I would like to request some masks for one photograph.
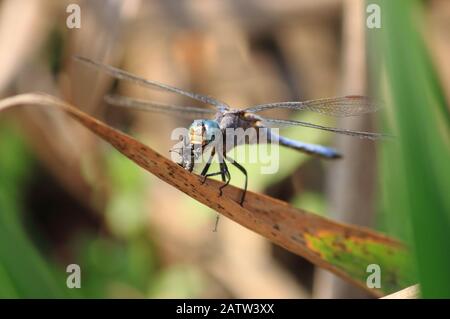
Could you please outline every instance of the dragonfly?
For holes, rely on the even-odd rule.
[[[227,166],[227,162],[235,166],[245,177],[244,187],[239,204],[243,206],[248,184],[248,175],[245,168],[227,155],[232,148],[242,143],[258,143],[258,135],[255,141],[243,140],[230,142],[225,139],[227,129],[244,129],[253,128],[261,130],[268,134],[269,142],[276,142],[283,146],[314,156],[326,159],[337,159],[343,157],[340,153],[332,148],[291,139],[274,133],[271,129],[293,126],[300,126],[364,139],[375,140],[386,136],[385,134],[374,132],[357,131],[324,126],[296,120],[269,118],[261,116],[259,112],[274,109],[288,109],[315,112],[336,117],[358,116],[377,111],[379,104],[364,96],[357,95],[300,101],[277,102],[252,106],[243,109],[233,108],[224,102],[210,96],[186,91],[176,87],[143,78],[118,68],[84,57],[76,56],[76,60],[106,73],[116,79],[130,82],[144,87],[162,90],[181,95],[214,107],[209,109],[198,107],[176,105],[144,100],[118,95],[106,95],[105,99],[109,104],[122,107],[186,117],[195,119],[190,126],[181,151],[181,159],[178,164],[190,172],[194,169],[195,159],[209,148],[210,152],[209,157],[200,174],[205,182],[207,178],[220,175],[224,183],[219,190],[221,197],[223,189],[231,182],[231,176]],[[208,173],[215,155],[219,156],[219,172]],[[224,138],[222,148],[217,147],[216,133],[221,133]]]

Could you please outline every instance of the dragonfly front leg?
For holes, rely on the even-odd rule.
[[[221,171],[220,172],[222,179],[223,182],[225,182],[225,184],[219,188],[220,193],[219,196],[222,196],[222,189],[230,183],[231,177],[225,162],[221,163],[220,162],[220,167]],[[220,214],[217,213],[216,216],[215,226],[214,227],[213,232],[217,232],[219,220],[220,220]]]
[[[207,178],[216,176],[221,175],[222,175],[222,181],[226,182],[225,181],[226,172],[222,171],[217,172],[211,173],[204,175],[203,176],[202,184],[204,184],[205,183]]]
[[[202,169],[201,175],[205,177],[204,178],[202,182],[202,184],[205,182],[208,177],[212,177],[214,176],[221,175],[222,179],[222,181],[226,183],[220,187],[219,190],[220,191],[219,196],[223,195],[222,189],[228,185],[231,179],[231,177],[227,167],[224,161],[220,162],[220,172],[210,173],[208,175],[207,171],[209,170],[211,163],[214,154],[212,154],[209,159],[203,170]],[[218,225],[220,217],[220,216],[217,212],[216,217],[215,225],[213,231],[213,232],[217,232]]]
[[[205,183],[208,176],[207,171],[208,173],[209,168],[210,168],[213,157],[213,155],[211,155],[208,160],[205,166],[200,174],[202,177],[203,175],[202,184],[204,184]]]
[[[228,181],[226,185],[229,183],[230,177],[228,170],[226,167],[220,166],[221,169],[220,172],[209,174],[207,174],[212,162],[212,160],[215,154],[215,147],[212,151],[207,163],[203,169],[201,173],[201,175],[205,177],[204,178],[202,182],[202,184],[206,182],[207,177],[216,176],[220,174],[223,182],[227,181],[226,180],[227,175],[228,177]],[[213,231],[213,232],[217,232],[218,225],[220,218],[220,216],[217,212],[216,217],[215,225]],[[222,195],[222,189],[220,189],[220,195]]]
[[[225,157],[226,161],[227,160],[233,165],[237,168],[244,174],[245,178],[244,191],[241,196],[240,205],[243,206],[243,204],[247,190],[248,184],[248,174],[245,168],[234,160],[235,159],[231,159],[226,156]]]
[[[212,163],[212,160],[215,154],[215,149],[213,149],[209,158],[205,166],[200,174],[202,176],[203,176],[202,184],[204,184],[205,183],[207,178],[219,175],[221,175],[223,183],[224,182],[226,181],[226,175],[225,173],[221,168],[220,172],[212,173],[209,174],[207,173]]]
[[[228,168],[224,160],[221,164],[220,162],[221,171],[223,174],[223,180],[225,183],[224,185],[220,186],[219,191],[220,191],[219,195],[222,196],[223,192],[223,188],[225,188],[229,184],[231,180],[231,176],[229,172]],[[224,178],[224,177],[226,177],[225,181]]]

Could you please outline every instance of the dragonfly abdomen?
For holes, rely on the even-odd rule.
[[[271,133],[271,142],[277,142],[281,145],[315,156],[328,159],[337,159],[342,157],[342,155],[334,149],[320,145],[307,143],[291,139]]]

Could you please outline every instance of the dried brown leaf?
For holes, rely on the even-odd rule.
[[[223,183],[213,180],[208,180],[203,184],[200,176],[190,173],[168,159],[131,137],[90,116],[71,105],[54,97],[40,93],[33,93],[14,96],[0,101],[0,111],[15,105],[34,105],[55,106],[61,109],[114,147],[137,164],[179,190],[236,222],[294,253],[304,257],[316,265],[326,269],[377,296],[405,287],[410,281],[403,272],[399,272],[393,260],[403,265],[407,254],[404,246],[395,240],[366,228],[342,224],[295,208],[282,201],[260,194],[248,192],[243,206],[238,204],[242,190],[232,186],[225,187],[223,196],[219,196],[219,188]],[[381,262],[385,276],[390,279],[379,289],[369,289],[366,284],[366,266],[372,262]]]

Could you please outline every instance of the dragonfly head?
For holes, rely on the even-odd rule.
[[[201,149],[201,145],[195,145],[189,143],[185,144],[184,139],[181,139],[182,143],[181,147],[171,149],[170,152],[176,154],[172,154],[172,160],[179,165],[189,171],[193,171],[195,160],[198,156],[199,148]]]
[[[215,140],[216,138],[221,132],[219,125],[216,121],[212,120],[196,120],[189,126],[189,135],[190,143],[196,145],[200,145],[205,146]]]
[[[177,164],[189,171],[193,170],[195,161],[201,157],[206,146],[220,137],[221,131],[217,122],[212,120],[195,120],[190,126],[188,132],[188,136],[182,136],[181,138],[182,144],[180,148],[170,150],[175,154],[172,158]]]

